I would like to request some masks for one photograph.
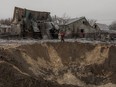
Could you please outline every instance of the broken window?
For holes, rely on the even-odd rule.
[[[85,21],[83,21],[83,24],[85,24]]]
[[[94,28],[97,28],[97,25],[95,25]]]

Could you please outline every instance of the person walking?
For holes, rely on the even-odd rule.
[[[60,34],[61,42],[65,42],[64,41],[65,32],[61,31]]]

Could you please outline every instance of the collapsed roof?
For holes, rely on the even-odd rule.
[[[17,7],[15,7],[14,12],[12,23],[19,23],[17,22],[22,21],[20,20],[24,17],[31,17],[29,16],[33,17],[34,20],[39,21],[51,21],[51,19],[50,12],[46,12],[36,11],[25,9]]]

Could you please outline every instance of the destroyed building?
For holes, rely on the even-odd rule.
[[[69,38],[94,38],[95,36],[95,32],[97,31],[93,28],[91,26],[85,17],[81,17],[79,18],[69,19],[65,24],[61,24],[60,27],[60,28],[66,32],[66,37]]]
[[[29,37],[43,39],[53,39],[58,37],[58,32],[57,34],[58,30],[55,27],[53,21],[52,23],[52,19],[50,15],[50,12],[45,12],[35,11],[26,9],[18,8],[20,7],[15,7],[14,12],[14,14],[12,22],[12,33],[10,34],[15,35],[16,35],[20,37]]]

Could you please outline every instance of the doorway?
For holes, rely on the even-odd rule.
[[[84,38],[85,37],[85,33],[84,29],[80,29],[80,34],[81,38]]]

